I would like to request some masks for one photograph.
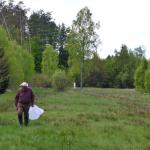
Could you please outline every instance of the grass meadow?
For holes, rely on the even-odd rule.
[[[8,92],[0,96],[0,150],[150,150],[150,95],[141,93],[130,89],[109,89],[87,88],[81,90],[77,89],[75,90],[71,89],[64,92],[56,92],[51,89],[37,88],[33,89],[36,96],[36,104],[45,110],[45,112],[39,120],[31,121],[28,127],[18,128],[17,113],[14,106],[14,100],[15,92]]]

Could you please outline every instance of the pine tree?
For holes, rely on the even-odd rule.
[[[9,79],[9,71],[7,61],[5,56],[4,55],[4,49],[2,48],[0,48],[0,94],[4,93],[7,87],[8,87]]]
[[[58,65],[60,69],[66,69],[70,66],[68,66],[68,61],[69,55],[68,51],[67,51],[62,47],[60,47],[59,50],[59,54],[58,59],[59,57],[59,61]]]

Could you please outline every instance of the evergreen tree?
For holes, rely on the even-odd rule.
[[[105,81],[105,85],[108,89],[109,88],[115,87],[115,83],[116,71],[114,68],[115,64],[115,56],[108,56],[104,61],[104,66],[107,77],[107,80]]]
[[[9,79],[9,71],[8,64],[6,58],[4,54],[4,49],[2,48],[0,48],[0,94],[5,92],[6,88],[8,87]]]
[[[34,68],[37,73],[41,73],[41,69],[42,57],[42,52],[43,52],[45,47],[41,42],[39,37],[34,37],[32,38],[31,39],[31,48],[32,54],[34,58],[34,60],[35,68]]]
[[[59,50],[59,61],[58,65],[60,69],[67,69],[69,67],[68,64],[68,59],[69,55],[68,51],[67,51],[62,47],[60,47]]]
[[[13,40],[16,40],[19,44],[23,45],[25,41],[27,38],[27,13],[28,9],[26,9],[22,1],[21,1],[16,4],[14,4],[14,0],[9,0],[8,4],[7,2],[3,0],[1,0],[0,3],[0,9],[1,7],[0,14],[0,25],[2,25],[6,30],[9,38]]]
[[[99,57],[97,53],[94,53],[93,56],[93,58],[89,60],[86,60],[85,63],[84,73],[85,71],[84,78],[84,85],[90,87],[105,87],[106,77],[106,73],[104,69],[104,64],[103,62]]]
[[[116,73],[114,75],[115,83],[114,81],[115,87],[122,88],[133,88],[134,86],[134,75],[137,65],[136,61],[136,57],[134,56],[133,52],[129,51],[126,45],[122,45],[121,50],[122,51],[118,52],[116,50],[116,54],[114,58],[114,67],[113,65],[114,71],[112,72]]]
[[[69,54],[65,47],[65,43],[67,39],[67,32],[68,34],[70,30],[69,28],[65,28],[67,27],[63,24],[58,26],[58,32],[59,30],[57,37],[58,35],[57,40],[57,48],[59,52],[59,61],[58,65],[60,69],[65,69],[65,70],[69,67],[68,64]]]
[[[57,45],[57,44],[58,27],[57,26],[55,22],[54,22],[50,12],[46,12],[46,14],[43,10],[39,10],[41,11],[33,12],[31,15],[28,21],[29,26],[29,30],[31,38],[36,37],[38,37],[39,38],[42,45],[45,46],[45,44],[51,44],[55,49]]]

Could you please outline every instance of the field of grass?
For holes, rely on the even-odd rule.
[[[34,90],[36,97],[36,104],[45,110],[45,112],[39,120],[30,122],[29,127],[18,128],[17,119],[17,114],[14,105],[14,99],[15,93],[11,92],[1,95],[0,96],[0,150],[150,150],[150,95],[139,93],[134,90],[106,89],[87,88],[82,90],[77,89],[75,90],[69,90],[65,92],[56,93],[51,89],[42,89],[38,88]]]

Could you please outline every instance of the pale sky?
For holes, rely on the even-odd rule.
[[[98,33],[102,42],[98,49],[99,54],[101,58],[105,58],[109,53],[110,55],[114,54],[114,49],[120,50],[121,44],[127,44],[128,48],[132,48],[132,49],[141,45],[145,46],[146,52],[146,57],[150,59],[150,0],[22,0],[27,8],[30,8],[30,11],[43,9],[41,10],[52,12],[52,16],[55,20],[57,24],[60,23],[64,23],[68,26],[70,26],[75,18],[76,20],[76,16],[80,9],[86,6],[90,9],[93,15],[93,21],[96,22],[100,21],[101,27]],[[20,0],[16,0],[17,3]]]

